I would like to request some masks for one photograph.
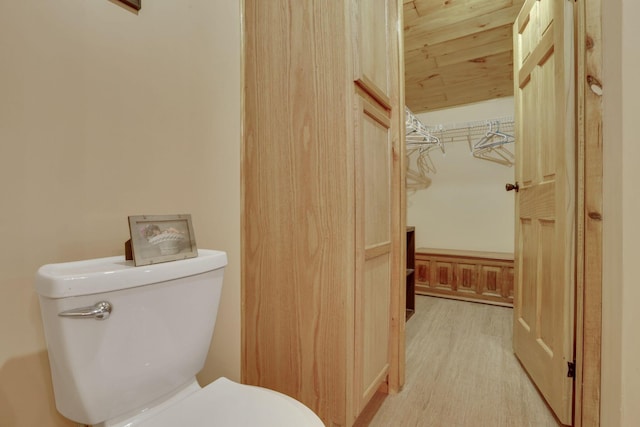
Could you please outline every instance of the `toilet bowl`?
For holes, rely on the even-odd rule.
[[[200,249],[196,258],[138,267],[121,256],[66,263],[45,265],[38,270],[34,285],[39,297],[57,409],[64,416],[79,423],[104,427],[162,427],[167,426],[250,427],[319,427],[325,425],[310,409],[293,398],[269,389],[235,383],[223,377],[202,388],[194,378],[204,365],[214,327],[227,258],[224,252]]]

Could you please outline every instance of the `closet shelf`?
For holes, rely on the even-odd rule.
[[[437,173],[436,168],[430,153],[434,148],[439,148],[443,155],[445,154],[445,143],[458,142],[466,142],[472,155],[476,158],[489,161],[510,167],[515,163],[515,154],[507,147],[515,142],[514,133],[515,125],[513,116],[502,117],[486,120],[428,126],[424,125],[409,109],[405,107],[406,142],[408,162],[407,174],[408,178],[407,189],[419,189],[428,187],[431,182],[427,175]]]

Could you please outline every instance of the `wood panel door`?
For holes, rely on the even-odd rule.
[[[572,423],[573,378],[569,377],[569,364],[574,362],[575,225],[575,149],[573,100],[572,2],[552,0],[527,0],[514,25],[514,70],[516,109],[517,168],[516,175],[520,188],[516,198],[516,250],[515,265],[516,273],[513,342],[515,353],[561,422],[568,425]]]
[[[370,399],[387,376],[390,362],[389,347],[390,333],[392,274],[392,235],[391,231],[392,193],[391,185],[392,155],[391,122],[386,111],[377,105],[356,95],[358,118],[356,125],[356,258],[355,305],[355,414],[359,413]]]
[[[392,33],[395,29],[390,26],[396,21],[393,17],[397,6],[389,4],[394,0],[353,0],[354,32],[355,39],[354,60],[354,81],[386,108],[391,110],[392,86],[392,68],[394,62],[390,60],[394,55],[395,47],[391,44],[397,37],[392,37]]]

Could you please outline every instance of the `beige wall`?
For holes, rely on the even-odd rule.
[[[640,4],[635,0],[609,0],[603,2],[604,82],[604,220],[603,243],[604,252],[603,281],[602,426],[637,426],[640,421],[640,333],[640,319],[638,308],[640,300],[640,290],[636,265],[640,257],[640,202],[638,186],[640,182],[640,146],[638,142],[640,133],[640,83],[637,78],[640,62],[638,47],[640,43],[640,30],[637,24],[640,17]]]
[[[514,168],[475,158],[470,154],[467,142],[447,142],[445,156],[435,149],[430,155],[438,172],[430,175],[432,182],[428,188],[407,193],[407,224],[416,226],[416,247],[423,247],[508,252],[513,252],[514,240],[514,193],[507,193],[504,187],[506,183],[514,181]],[[514,115],[514,99],[509,97],[421,114],[417,116],[426,126],[481,121]]]
[[[0,243],[0,426],[45,426],[71,425],[55,412],[38,302],[32,287],[33,274],[41,264],[123,254],[123,243],[128,237],[127,214],[192,213],[198,247],[226,250],[230,254],[222,301],[210,356],[200,379],[205,383],[221,375],[240,379],[240,34],[239,1],[218,2],[195,0],[186,2],[163,0],[143,1],[143,9],[138,15],[108,0],[61,0],[53,1],[0,1]]]

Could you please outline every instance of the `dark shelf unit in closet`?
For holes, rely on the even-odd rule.
[[[409,225],[406,229],[406,308],[406,321],[415,313],[415,227]]]

